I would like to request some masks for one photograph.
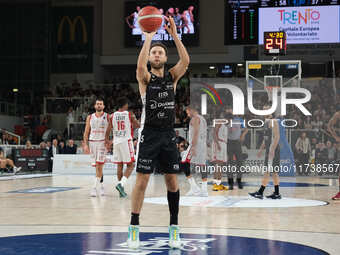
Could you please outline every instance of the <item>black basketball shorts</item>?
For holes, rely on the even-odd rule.
[[[149,174],[153,172],[155,168],[159,168],[159,172],[169,174],[175,174],[180,172],[179,159],[179,152],[177,148],[176,141],[176,136],[175,131],[171,128],[167,129],[163,129],[151,127],[144,127],[139,136],[136,155],[136,172],[142,173]]]

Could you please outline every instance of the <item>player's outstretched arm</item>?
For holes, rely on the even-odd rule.
[[[179,38],[177,34],[177,29],[174,21],[172,17],[168,18],[170,25],[170,27],[166,25],[165,26],[165,27],[168,32],[173,38],[180,58],[178,62],[174,67],[169,70],[173,78],[174,82],[174,88],[176,91],[176,86],[178,81],[185,73],[187,69],[190,62],[190,58],[187,51],[185,47]]]
[[[146,33],[148,32],[142,32],[145,36],[145,40],[142,48],[138,58],[137,65],[136,76],[137,80],[139,83],[139,85],[146,85],[150,79],[150,74],[148,71],[147,65],[148,61],[150,48],[153,36],[154,36],[156,32]]]

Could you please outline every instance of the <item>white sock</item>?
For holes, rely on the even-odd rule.
[[[97,187],[100,182],[101,178],[97,177],[95,177],[94,188],[98,188]]]
[[[202,185],[201,186],[203,191],[206,191],[207,189],[207,181],[202,181]]]
[[[127,179],[124,175],[119,183],[124,187],[128,179]]]
[[[189,180],[188,181],[190,185],[191,189],[193,189],[196,185],[197,187],[197,185],[194,178],[192,177],[187,179]]]

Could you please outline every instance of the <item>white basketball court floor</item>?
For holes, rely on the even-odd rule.
[[[23,254],[31,255],[99,254],[230,254],[234,255],[257,254],[340,254],[340,202],[329,200],[339,189],[336,179],[325,179],[317,177],[283,177],[280,191],[283,196],[283,200],[257,200],[248,196],[248,192],[258,189],[260,177],[244,177],[245,186],[243,190],[213,192],[210,185],[209,197],[205,198],[184,196],[189,187],[183,175],[179,175],[181,195],[180,221],[183,243],[182,250],[170,250],[167,244],[168,235],[167,230],[169,215],[166,197],[166,190],[162,175],[155,175],[150,180],[140,220],[142,248],[138,250],[129,250],[126,245],[127,229],[130,219],[130,198],[120,199],[118,193],[114,188],[116,177],[104,176],[106,196],[94,198],[89,196],[94,177],[87,175],[61,175],[24,179],[19,176],[0,180],[0,255]],[[136,176],[131,176],[126,191],[130,195]],[[272,193],[273,186],[266,188],[266,193]]]

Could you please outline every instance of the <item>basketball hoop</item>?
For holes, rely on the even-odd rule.
[[[280,86],[266,86],[264,87],[266,91],[268,96],[268,100],[271,101],[272,101],[272,99],[273,89],[276,88],[279,92]]]

